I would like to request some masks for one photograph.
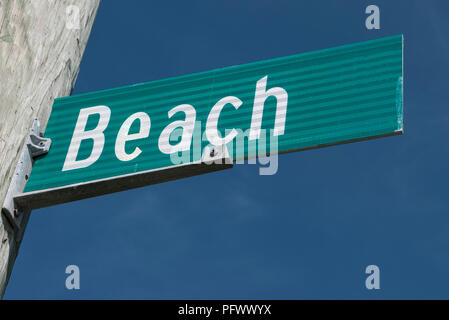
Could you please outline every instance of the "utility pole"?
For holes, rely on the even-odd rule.
[[[54,98],[70,95],[77,77],[81,60],[98,8],[100,0],[0,0],[0,205],[3,204],[25,141],[34,118],[38,118],[43,129],[45,129],[51,110]],[[0,222],[0,298],[3,297],[20,245],[22,236],[29,217],[29,212],[21,221],[20,231],[16,231],[2,212]]]

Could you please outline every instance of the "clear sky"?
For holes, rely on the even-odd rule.
[[[289,154],[280,156],[278,174],[260,177],[257,165],[236,165],[233,169],[38,210],[32,213],[5,298],[54,299],[306,299],[449,298],[449,99],[448,76],[449,68],[449,1],[269,1],[265,0],[249,1],[106,1],[101,4],[81,66],[73,94],[105,89],[310,51],[398,34],[404,34],[404,135]],[[381,30],[366,30],[364,10],[371,3],[380,7]],[[81,272],[81,290],[65,289],[65,267],[72,264],[78,265]],[[365,267],[371,263],[380,267],[380,290],[366,290],[365,285]]]

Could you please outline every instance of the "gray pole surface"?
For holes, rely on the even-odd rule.
[[[37,117],[40,121],[42,128],[45,128],[50,114],[54,98],[70,95],[77,77],[82,56],[96,15],[100,0],[0,0],[0,206],[3,203],[22,148],[33,119]],[[2,212],[0,222],[0,298],[3,297],[20,245],[21,240],[16,239],[15,231]],[[25,229],[29,216],[23,218],[22,230]]]

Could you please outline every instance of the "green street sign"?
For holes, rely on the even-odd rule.
[[[15,199],[20,203],[35,208],[194,175],[230,167],[233,161],[374,138],[402,133],[403,123],[402,99],[403,93],[403,37],[400,35],[322,50],[145,83],[55,99],[45,136],[52,139],[52,145],[47,155],[36,160],[24,192]],[[214,160],[217,156],[229,159],[223,164],[205,164],[205,160]]]

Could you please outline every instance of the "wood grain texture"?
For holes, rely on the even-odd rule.
[[[50,113],[54,98],[70,95],[78,73],[81,60],[96,14],[100,0],[0,0],[0,205],[3,203],[25,139],[33,118],[37,117],[45,129]],[[0,223],[0,297],[3,297],[20,244],[5,216],[2,213]],[[72,11],[67,12],[67,7],[73,5],[79,8],[79,27],[71,22],[76,21],[76,14]],[[28,217],[25,218],[23,228],[25,228]]]

